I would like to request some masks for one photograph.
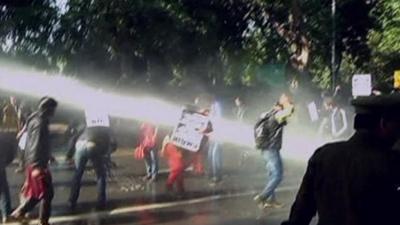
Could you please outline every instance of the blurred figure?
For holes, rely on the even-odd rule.
[[[352,103],[356,110],[356,116],[354,125],[356,132],[349,140],[325,145],[317,149],[309,161],[307,169],[295,201],[292,207],[289,219],[282,225],[308,225],[313,217],[318,214],[318,224],[374,225],[379,224],[391,225],[399,224],[400,198],[400,149],[396,149],[396,143],[400,143],[400,121],[399,117],[400,109],[400,95],[386,96],[357,97]]]
[[[18,115],[19,109],[17,103],[16,98],[12,96],[10,96],[9,100],[5,105],[3,108],[3,113],[2,124],[3,130],[4,130],[17,133],[21,128],[21,126],[20,119]]]
[[[328,139],[341,139],[345,138],[348,133],[349,129],[348,124],[348,120],[346,112],[343,108],[339,107],[337,103],[333,99],[328,97],[324,102],[324,109],[326,113],[324,117],[321,118],[321,122],[318,130],[318,134],[323,137],[328,137]]]
[[[210,181],[210,185],[215,185],[222,181],[222,151],[220,147],[220,143],[215,138],[211,132],[209,135],[208,164],[208,174]],[[217,124],[217,120],[221,118],[222,116],[221,107],[219,102],[215,100],[212,102],[209,112],[210,121],[214,128],[215,128],[215,124]]]
[[[233,113],[236,120],[236,121],[241,122],[243,122],[246,114],[247,108],[243,101],[240,97],[236,97],[234,101],[235,105],[234,110],[233,108]],[[249,155],[249,150],[245,150],[247,151],[242,152],[240,156],[239,163],[239,165],[240,167],[244,165]]]
[[[243,101],[240,97],[236,97],[234,101],[235,105],[233,111],[235,118],[238,122],[243,122],[244,119],[246,114],[247,108]]]
[[[54,115],[58,103],[53,99],[48,97],[44,97],[39,101],[38,111],[34,113],[28,118],[26,126],[27,134],[27,141],[25,150],[27,167],[25,181],[22,190],[22,195],[26,200],[12,213],[12,217],[18,219],[22,219],[26,213],[30,211],[35,207],[37,203],[41,202],[39,215],[40,225],[48,225],[51,212],[51,203],[54,194],[51,173],[48,166],[51,156],[50,142],[49,137],[49,121]]]
[[[135,159],[144,159],[146,168],[146,174],[142,180],[153,182],[157,179],[158,171],[159,167],[158,166],[158,155],[156,147],[156,141],[157,137],[158,129],[155,125],[145,122],[141,124],[139,132],[139,144],[135,150]]]
[[[262,114],[260,119],[256,124],[255,129],[256,143],[256,147],[261,150],[261,152],[266,164],[266,169],[269,175],[266,186],[262,192],[255,196],[254,200],[263,208],[272,207],[278,208],[283,206],[276,201],[275,190],[283,179],[283,165],[280,151],[282,144],[283,129],[287,124],[288,120],[292,115],[294,111],[294,106],[290,96],[284,93],[280,97],[276,105],[269,111]]]
[[[100,111],[96,110],[93,115],[92,112],[86,112],[86,127],[78,138],[75,146],[76,150],[74,157],[75,167],[75,171],[71,186],[69,201],[70,210],[75,211],[78,198],[79,198],[82,177],[86,167],[87,162],[90,160],[96,173],[97,181],[97,200],[96,209],[101,210],[105,208],[106,204],[106,182],[108,166],[110,165],[110,153],[116,149],[116,144],[111,132],[109,119],[108,115]]]
[[[10,132],[0,129],[0,156],[1,154],[0,161],[0,211],[2,218],[2,223],[10,222],[10,218],[9,216],[11,212],[11,200],[8,182],[7,177],[6,168],[13,160],[17,151],[17,141],[15,137],[15,132]]]

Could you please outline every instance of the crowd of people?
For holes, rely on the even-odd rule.
[[[379,148],[389,148],[397,138],[397,114],[376,102],[364,102],[360,100],[353,103],[356,107],[355,128],[357,133],[349,141],[325,146],[315,152],[309,163],[308,168],[289,219],[285,224],[308,224],[316,212],[320,213],[320,221],[338,221],[338,223],[322,223],[326,224],[374,224],[372,223],[347,223],[357,217],[359,213],[373,209],[356,204],[356,208],[337,210],[332,215],[326,207],[326,203],[319,200],[323,198],[334,205],[335,198],[360,204],[364,201],[359,199],[348,199],[348,191],[354,194],[362,187],[375,188],[376,185],[368,184],[369,176],[356,176],[363,174],[362,169],[369,168],[374,177],[384,185],[378,189],[386,201],[392,196],[398,196],[385,184],[397,185],[397,175],[390,172],[397,165],[391,164],[383,166],[388,160],[396,160],[397,154],[378,152]],[[0,162],[0,207],[3,223],[24,220],[29,212],[40,202],[39,222],[43,225],[49,224],[51,212],[51,204],[54,194],[51,173],[49,163],[55,160],[51,152],[49,124],[58,104],[54,98],[43,97],[32,112],[25,112],[17,103],[13,96],[3,106],[1,133],[1,142],[2,154],[7,155]],[[158,143],[160,134],[158,125],[150,122],[142,122],[138,132],[138,143],[134,151],[134,158],[144,161],[146,174],[142,177],[144,182],[157,182],[158,178],[160,156],[165,158],[169,168],[169,174],[165,186],[167,191],[181,196],[185,193],[184,172],[190,166],[196,174],[208,176],[210,187],[218,184],[223,180],[221,143],[213,134],[216,119],[222,117],[220,102],[209,96],[199,96],[191,106],[184,107],[186,111],[208,121],[194,128],[197,136],[201,137],[198,148],[189,150],[178,144],[176,134],[177,128],[172,129],[163,139],[162,145]],[[72,119],[66,131],[66,161],[75,167],[69,198],[69,208],[75,212],[79,196],[82,177],[89,160],[92,164],[97,178],[97,209],[102,210],[107,206],[107,176],[114,164],[111,160],[111,155],[117,148],[117,143],[111,128],[109,116],[104,113],[94,116],[85,111],[85,121]],[[284,205],[276,199],[275,191],[283,178],[283,162],[280,152],[282,145],[284,127],[288,124],[295,111],[295,104],[290,93],[283,93],[272,107],[261,114],[254,126],[255,148],[259,150],[265,162],[267,175],[265,188],[253,198],[260,208],[280,208]],[[317,134],[331,140],[342,140],[350,135],[348,111],[343,107],[335,94],[331,96],[323,95],[317,111],[319,117]],[[12,212],[6,169],[13,159],[18,151],[18,167],[15,172],[25,171],[25,179],[21,191],[21,204]],[[242,97],[235,97],[232,115],[239,122],[246,121],[248,109]],[[353,190],[348,190],[347,166],[352,166],[353,178],[359,181],[360,185],[354,183]],[[363,163],[375,163],[378,168],[362,167]],[[332,161],[342,161],[344,165],[332,168]],[[369,196],[372,202],[380,204],[382,199]],[[242,151],[240,165],[246,159],[247,153]],[[360,198],[368,198],[368,190],[360,193]],[[338,188],[331,193],[327,190],[330,185]],[[391,102],[390,106],[397,110],[399,104]],[[392,211],[379,211],[383,216]],[[354,160],[359,160],[360,165],[354,164]],[[325,176],[332,178],[325,181]],[[376,218],[371,216],[371,221]]]

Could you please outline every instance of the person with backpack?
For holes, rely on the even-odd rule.
[[[287,125],[288,118],[294,113],[294,107],[291,98],[287,93],[283,93],[275,106],[269,111],[261,115],[261,117],[255,126],[255,136],[256,148],[260,150],[265,161],[267,170],[269,174],[269,178],[263,191],[254,197],[254,199],[260,207],[265,208],[271,207],[276,208],[282,207],[282,205],[276,201],[275,190],[282,180],[283,176],[283,166],[280,151],[282,144],[283,129],[285,125]]]

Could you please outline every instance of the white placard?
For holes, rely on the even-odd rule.
[[[359,96],[370,96],[372,92],[372,83],[371,74],[354,74],[352,80],[352,94],[354,97]]]
[[[92,111],[86,110],[85,113],[86,123],[87,127],[110,127],[110,120],[108,114],[97,111]]]
[[[319,118],[318,111],[316,105],[314,101],[313,101],[307,105],[310,118],[312,122],[314,122],[318,120]]]
[[[209,118],[199,113],[186,110],[183,111],[177,125],[174,130],[171,139],[175,145],[184,149],[192,152],[196,152],[200,150],[201,141],[203,140],[204,135],[201,131],[206,129],[209,122]]]

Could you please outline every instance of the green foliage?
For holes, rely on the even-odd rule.
[[[208,87],[255,87],[261,84],[258,74],[261,68],[270,65],[282,65],[286,68],[279,78],[303,77],[305,73],[312,75],[302,79],[310,79],[319,87],[330,88],[331,82],[330,62],[332,34],[331,0],[278,0],[274,1],[268,0],[134,0],[67,0],[66,7],[60,7],[58,0],[23,0],[15,1],[8,0],[0,2],[0,55],[45,69],[78,75],[83,78],[92,77],[127,86],[146,83],[156,86],[180,86],[192,84],[199,84]],[[357,72],[369,72],[381,75],[391,74],[393,69],[399,68],[400,32],[400,3],[396,0],[377,1],[337,0],[336,27],[336,49],[339,77],[342,82],[349,82],[351,75]]]
[[[376,8],[372,12],[372,16],[377,17],[377,24],[375,28],[370,31],[368,43],[373,53],[371,69],[382,81],[393,76],[393,71],[400,69],[400,2],[396,0],[385,0],[378,3]]]

